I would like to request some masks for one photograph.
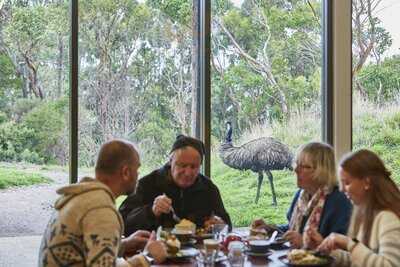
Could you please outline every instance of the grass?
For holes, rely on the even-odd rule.
[[[52,181],[51,180],[39,174],[35,173],[28,173],[8,168],[0,167],[0,189],[3,189],[15,186],[26,186],[36,184],[45,183],[49,183]]]
[[[212,158],[212,172],[211,176],[213,181],[218,187],[221,193],[225,207],[230,215],[234,226],[249,226],[254,219],[258,218],[262,218],[270,223],[281,224],[287,222],[286,213],[290,205],[295,192],[297,188],[294,174],[289,171],[278,171],[272,172],[274,177],[274,182],[278,205],[272,207],[272,197],[269,183],[267,177],[265,177],[260,193],[260,198],[258,204],[255,204],[255,200],[257,185],[258,175],[250,171],[242,171],[234,170],[224,165],[220,159],[214,155]]]

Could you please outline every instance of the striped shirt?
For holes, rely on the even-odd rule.
[[[360,242],[360,243],[355,246],[351,253],[343,250],[334,250],[331,255],[335,258],[335,266],[367,267],[396,267],[400,266],[400,218],[390,211],[381,211],[375,216],[372,228],[371,235],[368,246]],[[357,240],[362,240],[362,233],[360,230],[357,236]]]

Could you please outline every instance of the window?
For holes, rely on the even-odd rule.
[[[370,0],[353,0],[352,4],[353,8],[353,82],[353,149],[367,148],[376,152],[382,158],[393,173],[393,177],[399,182],[399,177],[397,173],[400,167],[399,159],[400,155],[400,141],[399,137],[400,113],[399,104],[400,76],[399,72],[400,66],[400,38],[397,26],[399,20],[393,15],[400,11],[400,2],[393,0],[374,1]]]
[[[137,144],[141,153],[143,167],[141,171],[143,175],[167,162],[170,148],[177,134],[192,134],[192,117],[196,115],[196,111],[192,109],[192,24],[192,10],[190,5],[171,4],[163,1],[80,1],[79,43],[80,51],[79,93],[79,163],[81,167],[92,167],[100,145],[111,138],[122,138],[130,140]],[[79,172],[84,173],[85,169],[81,168]]]
[[[285,214],[296,189],[295,174],[289,170],[278,171],[272,170],[273,179],[279,210],[272,206],[272,196],[267,174],[263,173],[264,181],[261,187],[259,202],[255,204],[256,194],[259,174],[255,171],[248,170],[247,163],[259,147],[278,142],[282,145],[281,153],[286,156],[285,145],[294,154],[298,146],[312,140],[321,140],[321,84],[322,62],[322,1],[230,1],[222,3],[215,1],[212,7],[212,160],[212,178],[218,184],[226,206],[232,217],[235,226],[248,226],[252,219],[262,217],[273,223],[286,223]],[[232,145],[227,137],[227,125],[232,128]],[[273,153],[266,148],[260,153]],[[246,152],[238,152],[244,147],[248,148]],[[257,162],[251,162],[252,167],[257,166]]]
[[[1,208],[7,214],[26,219],[25,224],[30,227],[17,228],[12,224],[15,220],[3,218],[0,236],[4,236],[41,234],[51,212],[49,208],[53,203],[55,195],[43,194],[36,191],[36,187],[20,187],[41,183],[54,183],[58,186],[68,184],[68,172],[65,167],[69,161],[68,149],[69,145],[68,132],[64,130],[68,127],[68,110],[69,106],[68,97],[68,72],[69,64],[68,60],[69,42],[68,15],[68,2],[56,1],[0,1],[0,190],[13,186],[17,187],[1,195],[7,199]],[[9,213],[7,209],[10,205],[10,201],[19,209]],[[26,202],[31,205],[21,205],[21,200]],[[26,214],[31,214],[31,218],[26,218]],[[55,189],[53,185],[51,192]]]

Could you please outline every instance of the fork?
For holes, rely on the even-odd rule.
[[[170,208],[171,211],[173,220],[177,221],[175,222],[180,222],[181,221],[180,217],[177,216],[173,207],[171,205],[171,210]]]

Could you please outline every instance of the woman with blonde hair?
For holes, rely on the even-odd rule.
[[[336,166],[333,148],[327,144],[319,142],[311,142],[300,147],[295,160],[294,168],[297,179],[297,185],[299,189],[295,195],[291,205],[287,214],[288,224],[277,226],[281,231],[285,231],[284,238],[290,241],[292,248],[299,248],[304,247],[311,248],[315,248],[322,242],[323,238],[334,232],[346,233],[351,213],[351,204],[344,194],[339,191],[336,173]],[[267,225],[261,218],[252,223],[252,228],[264,228],[268,230],[276,226]]]
[[[353,213],[349,230],[348,236],[340,234],[333,233],[322,242],[318,249],[324,252],[332,252],[331,255],[335,257],[338,266],[400,266],[400,192],[398,187],[391,178],[391,173],[388,171],[383,162],[374,152],[364,149],[349,154],[342,159],[339,170],[344,191],[351,200],[355,207]]]

